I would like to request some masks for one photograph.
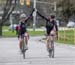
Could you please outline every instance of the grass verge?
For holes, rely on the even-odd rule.
[[[55,41],[59,43],[71,44],[75,44],[75,31],[73,30],[64,30],[66,31],[61,30],[60,32],[59,30],[59,35],[58,40]],[[16,32],[15,30],[14,32],[8,30],[8,28],[9,27],[3,26],[3,30],[7,30],[9,31],[3,31],[3,37],[17,37]],[[44,31],[30,31],[28,30],[29,35],[32,36],[40,36],[44,35]]]

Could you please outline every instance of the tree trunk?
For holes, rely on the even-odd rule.
[[[0,37],[2,37],[2,25],[0,25]]]

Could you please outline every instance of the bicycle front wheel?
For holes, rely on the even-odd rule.
[[[52,58],[54,58],[54,43],[55,42],[51,41],[52,53]]]
[[[23,38],[22,49],[23,57],[25,60],[25,50],[26,52],[25,47],[25,40]]]

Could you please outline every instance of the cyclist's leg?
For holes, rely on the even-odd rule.
[[[54,43],[55,35],[51,35],[50,38],[51,39],[52,47],[54,47]]]
[[[25,37],[26,47],[25,47],[28,51],[28,33],[26,32],[24,33]]]
[[[21,51],[22,48],[22,38],[20,34],[18,40],[19,38],[19,47]]]
[[[25,35],[26,46],[27,44],[28,46],[28,33],[26,31],[24,35]]]
[[[46,46],[48,50],[49,46],[49,42],[48,44],[49,40],[50,37],[49,36],[50,34],[50,32],[47,28],[46,34],[47,32],[46,41]]]
[[[49,43],[48,45],[49,40],[49,36],[46,36],[46,47],[49,48]]]

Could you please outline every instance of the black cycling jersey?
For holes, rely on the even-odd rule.
[[[57,32],[58,30],[57,26],[56,21],[52,20],[53,21],[48,21],[46,22],[46,26],[47,34],[49,35],[52,30],[53,30],[54,26],[55,26]]]
[[[55,25],[56,31],[58,31],[57,24],[55,20],[49,21],[51,20],[47,21],[46,22],[46,28],[50,28],[52,30]]]
[[[26,31],[27,33],[27,28],[26,30],[27,26],[27,22],[31,17],[33,13],[34,10],[33,10],[29,17],[26,19],[24,23],[20,21],[19,27],[20,25],[19,34],[20,35],[21,35],[25,33]]]
[[[53,31],[54,25],[56,29],[57,32],[58,30],[57,24],[55,20],[49,21],[51,20],[47,18],[42,15],[37,11],[38,15],[42,17],[42,18],[46,20],[46,31],[49,36],[50,33],[52,29]]]
[[[21,22],[20,24],[19,35],[20,35],[24,34],[27,30],[26,29],[26,23]]]

